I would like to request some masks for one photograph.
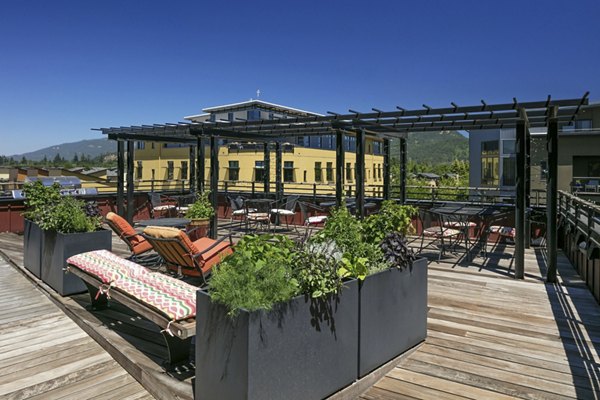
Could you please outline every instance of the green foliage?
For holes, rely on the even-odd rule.
[[[211,280],[211,296],[213,300],[225,305],[229,310],[228,314],[234,317],[242,308],[250,311],[261,309],[270,309],[276,303],[288,300],[297,294],[298,284],[292,273],[291,267],[293,256],[294,243],[283,235],[245,235],[236,246],[234,253],[223,260],[214,270]]]
[[[412,229],[412,217],[416,215],[417,211],[416,207],[399,205],[391,200],[383,201],[379,213],[371,215],[364,220],[362,225],[363,229],[363,237],[367,242],[374,243],[379,243],[385,236],[388,232],[399,232],[406,236]]]
[[[45,186],[39,181],[35,181],[24,185],[23,191],[25,195],[25,204],[28,208],[24,215],[27,218],[39,224],[42,229],[47,230],[65,233],[88,232],[100,229],[101,219],[98,215],[88,215],[87,211],[86,203],[69,196],[61,196],[60,191],[60,186],[56,183],[51,186]]]
[[[331,294],[336,294],[341,288],[343,284],[341,277],[338,271],[341,267],[341,253],[334,241],[329,241],[318,244],[312,243],[308,244],[294,253],[293,260],[293,273],[296,280],[298,282],[299,292],[307,294],[314,298],[319,298],[327,296]]]
[[[361,257],[349,252],[344,255],[342,259],[342,265],[338,271],[339,275],[343,278],[356,278],[360,280],[364,280],[369,272],[369,259],[366,257]]]
[[[203,192],[197,196],[195,202],[190,205],[188,210],[186,213],[186,217],[192,219],[209,219],[214,215],[215,211],[210,201],[209,196],[210,192]]]
[[[401,270],[411,265],[414,260],[416,260],[416,256],[413,251],[408,245],[406,238],[401,232],[391,232],[386,235],[381,242],[380,246],[384,254],[384,258],[388,262],[390,266],[397,268]]]

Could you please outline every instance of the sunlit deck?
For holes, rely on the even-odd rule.
[[[338,394],[334,398],[396,399],[517,398],[600,398],[600,307],[565,257],[559,252],[559,285],[544,284],[545,252],[541,249],[527,249],[526,254],[525,281],[513,280],[513,247],[500,245],[493,248],[490,258],[475,257],[472,261],[450,257],[429,264],[428,337],[425,343],[390,366],[382,368]],[[54,297],[61,308],[153,394],[158,398],[192,398],[193,365],[185,365],[165,373],[162,367],[166,352],[157,327],[143,320],[117,304],[109,310],[92,313],[84,308],[90,302],[86,294],[63,299]],[[22,265],[22,236],[4,233],[0,237],[0,250],[17,265]],[[114,236],[113,251],[126,255],[125,246]],[[23,335],[23,341],[37,340],[39,333],[31,330],[31,337]]]

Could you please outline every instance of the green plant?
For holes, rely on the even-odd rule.
[[[336,294],[343,285],[342,278],[339,272],[341,265],[342,255],[334,241],[328,241],[321,243],[309,243],[293,254],[293,272],[298,284],[299,292],[307,294],[314,298],[318,298],[325,297],[331,294]]]
[[[399,232],[405,236],[413,229],[412,222],[412,217],[416,215],[417,211],[416,207],[400,205],[391,200],[383,202],[379,212],[366,218],[362,224],[363,228],[364,240],[371,243],[380,243],[387,234],[391,232]]]
[[[294,243],[283,235],[245,235],[235,247],[235,252],[223,260],[215,269],[212,276],[210,290],[213,300],[225,305],[230,316],[235,316],[241,308],[251,311],[259,309],[270,309],[276,303],[289,300],[297,294],[298,286],[297,282],[292,275],[291,267],[293,255]]]
[[[390,266],[397,268],[401,270],[409,266],[416,260],[416,256],[413,251],[408,245],[405,236],[399,232],[391,232],[385,236],[380,245],[384,255],[384,259],[388,262]]]
[[[52,208],[61,201],[60,186],[57,182],[50,186],[44,186],[41,181],[27,182],[23,187],[23,193],[25,197],[24,203],[27,209],[23,214],[28,219],[34,222],[38,223],[50,212]]]
[[[209,192],[204,192],[199,194],[194,202],[189,207],[186,213],[186,217],[192,219],[209,219],[216,213],[209,198]]]

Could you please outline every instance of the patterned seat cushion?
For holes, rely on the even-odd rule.
[[[103,283],[108,284],[116,281],[122,278],[134,278],[151,273],[148,269],[133,262],[124,259],[106,250],[97,250],[76,255],[67,259],[67,263],[72,265],[100,279]]]
[[[152,249],[151,244],[142,236],[138,234],[130,224],[126,220],[115,213],[109,212],[105,217],[117,235],[122,239],[128,242],[134,254],[139,255]]]
[[[511,227],[501,226],[491,226],[490,228],[490,232],[499,234],[499,235],[513,238],[516,236],[516,232],[515,228]]]
[[[448,228],[442,228],[438,226],[434,227],[430,227],[423,230],[423,235],[427,237],[445,237],[443,238],[457,236],[461,234],[461,231],[456,229]]]
[[[286,216],[290,216],[295,215],[295,212],[290,210],[284,209],[271,209],[271,213]]]
[[[327,216],[321,215],[319,216],[312,216],[308,218],[307,217],[306,223],[307,225],[324,223],[327,219]]]

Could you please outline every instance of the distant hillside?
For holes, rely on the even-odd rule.
[[[469,157],[468,138],[455,131],[447,131],[443,132],[418,132],[409,134],[407,142],[407,148],[408,158],[418,163],[428,163],[432,164],[449,163],[456,159],[461,160],[468,161]],[[398,141],[392,141],[392,156],[397,159],[399,152],[399,145]]]
[[[76,153],[79,158],[83,153],[88,158],[93,158],[106,153],[116,153],[116,141],[104,139],[93,139],[69,143],[65,143],[45,148],[35,151],[11,156],[14,160],[19,160],[24,156],[27,160],[42,161],[45,155],[47,160],[53,160],[58,153],[59,155],[66,160],[71,160]]]

